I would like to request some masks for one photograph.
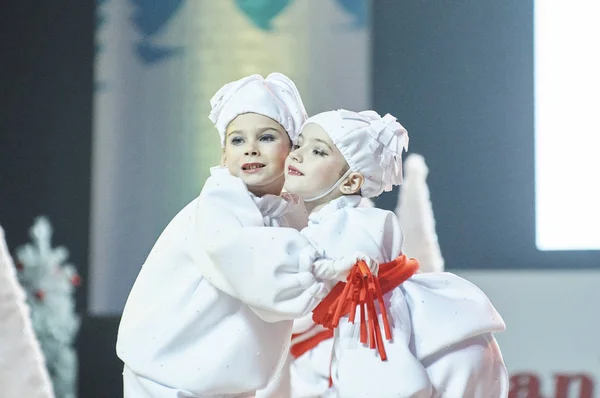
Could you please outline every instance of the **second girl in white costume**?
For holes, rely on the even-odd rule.
[[[368,331],[368,342],[372,337],[375,350],[358,341],[362,324],[372,326],[374,319],[369,319],[357,311],[355,324],[349,322],[352,310],[349,302],[345,307],[335,333],[331,369],[332,387],[327,394],[342,397],[390,397],[503,398],[508,394],[508,378],[500,351],[492,334],[504,330],[505,324],[484,293],[472,284],[450,273],[415,273],[415,264],[402,256],[402,233],[397,216],[391,212],[379,209],[358,207],[362,197],[374,197],[402,182],[401,156],[408,143],[407,131],[390,115],[382,117],[372,111],[358,113],[342,110],[319,114],[308,119],[288,160],[285,189],[304,198],[311,213],[308,226],[302,232],[322,255],[334,258],[346,254],[349,249],[361,251],[381,263],[379,280],[384,291],[384,305],[376,317],[378,325]],[[329,296],[315,311],[315,320],[331,327],[335,309]],[[391,339],[387,341],[384,331],[379,342],[375,338],[379,327],[383,328],[389,319]]]

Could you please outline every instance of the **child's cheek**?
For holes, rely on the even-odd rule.
[[[278,155],[279,160],[283,163],[286,161],[290,152],[290,148],[289,147],[286,143],[282,143],[279,147]]]

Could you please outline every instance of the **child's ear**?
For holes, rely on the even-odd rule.
[[[352,172],[341,185],[340,189],[342,193],[347,195],[356,194],[359,192],[364,182],[364,176],[360,173],[356,172]]]

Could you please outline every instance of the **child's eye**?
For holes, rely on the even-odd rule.
[[[243,139],[240,137],[233,137],[230,142],[231,142],[232,145],[239,145],[243,143]]]
[[[315,148],[317,149],[313,149],[312,153],[318,156],[327,156],[327,153],[321,149]]]
[[[266,142],[270,142],[275,141],[275,136],[274,136],[271,134],[265,134],[260,137],[260,141]]]

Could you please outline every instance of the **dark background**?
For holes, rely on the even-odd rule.
[[[430,169],[429,180],[440,242],[448,269],[592,268],[600,266],[600,252],[538,252],[535,247],[533,107],[533,2],[529,0],[463,0],[459,1],[373,0],[373,105],[379,112],[396,114],[411,134],[411,152],[423,153]],[[54,244],[68,246],[72,260],[85,280],[77,295],[78,307],[84,317],[78,343],[80,359],[80,398],[122,396],[120,363],[113,352],[118,319],[86,316],[86,306],[92,124],[95,3],[71,0],[2,2],[0,19],[0,218],[10,249],[28,241],[28,229],[37,215],[48,215],[55,229]],[[396,202],[394,194],[386,194],[377,201],[380,207],[393,208]]]

